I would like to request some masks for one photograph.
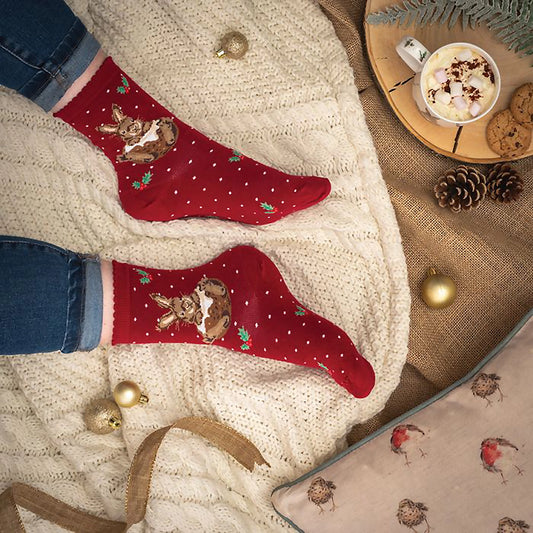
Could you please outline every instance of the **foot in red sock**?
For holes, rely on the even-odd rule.
[[[375,378],[372,367],[359,353],[345,332],[327,320],[307,309],[290,293],[278,269],[266,255],[252,247],[240,246],[229,250],[207,264],[186,270],[159,270],[113,262],[114,304],[113,344],[136,343],[175,343],[214,344],[245,353],[325,370],[341,385],[356,397],[366,397],[372,390]]]
[[[77,96],[55,115],[67,122],[101,148],[114,164],[118,178],[120,200],[125,211],[135,218],[154,221],[165,221],[187,217],[214,217],[259,225],[272,223],[289,214],[316,204],[328,196],[331,188],[328,179],[317,177],[291,176],[256,162],[233,150],[216,143],[182,122],[144,91],[118,68],[111,58],[107,58],[93,77]]]

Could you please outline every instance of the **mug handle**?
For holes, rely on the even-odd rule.
[[[397,53],[408,66],[416,73],[421,72],[427,60],[431,54],[418,40],[410,36],[406,36],[397,44],[396,49]]]

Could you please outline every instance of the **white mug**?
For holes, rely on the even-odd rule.
[[[449,127],[456,127],[465,125],[476,121],[487,115],[491,111],[499,97],[501,86],[501,78],[497,65],[491,56],[485,51],[479,47],[470,43],[458,42],[448,44],[431,53],[417,40],[410,36],[406,36],[397,44],[396,49],[398,54],[411,69],[415,72],[415,76],[413,80],[413,96],[418,107],[427,119],[440,126]],[[451,47],[456,47],[467,48],[476,52],[488,62],[494,74],[494,80],[495,92],[491,103],[483,112],[476,116],[464,121],[459,121],[442,116],[428,103],[425,92],[421,86],[421,81],[427,73],[427,67],[432,56],[445,49]]]

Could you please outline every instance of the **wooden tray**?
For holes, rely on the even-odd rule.
[[[383,92],[398,117],[412,134],[432,150],[461,161],[477,163],[493,163],[509,159],[503,158],[491,150],[486,140],[486,127],[493,114],[508,107],[514,90],[522,84],[533,81],[533,57],[522,57],[510,51],[483,25],[473,30],[469,28],[463,32],[460,21],[450,30],[447,25],[434,24],[421,28],[411,25],[407,28],[394,26],[378,25],[370,25],[365,22],[366,45],[372,67]],[[417,107],[412,96],[412,83],[413,73],[396,53],[395,46],[406,34],[416,38],[431,51],[451,42],[469,42],[478,46],[487,51],[495,59],[501,74],[501,94],[491,113],[478,121],[465,126],[447,128],[435,125],[425,119]],[[400,1],[399,0],[367,0],[366,14],[381,10]],[[517,159],[533,155],[533,142],[528,151]]]

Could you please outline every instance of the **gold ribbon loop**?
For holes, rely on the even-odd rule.
[[[207,418],[193,416],[180,419],[172,425],[157,430],[147,436],[137,450],[131,465],[126,494],[126,515],[128,527],[141,521],[144,517],[149,495],[153,466],[160,445],[169,430],[177,428],[187,430],[204,438],[232,456],[248,470],[253,471],[255,464],[270,466],[265,460],[255,445],[242,435],[228,426]]]
[[[149,494],[153,468],[159,447],[169,430],[176,428],[183,429],[201,436],[231,455],[249,471],[253,471],[255,464],[269,466],[257,448],[245,437],[228,426],[207,418],[197,417],[187,417],[179,420],[173,425],[158,429],[146,437],[137,450],[131,465],[126,493],[126,515],[127,523],[113,521],[97,517],[76,509],[65,503],[37,489],[22,483],[15,483],[0,495],[0,533],[25,533],[25,529],[16,505],[23,507],[47,520],[76,533],[125,533],[132,525],[141,521],[145,515]]]

